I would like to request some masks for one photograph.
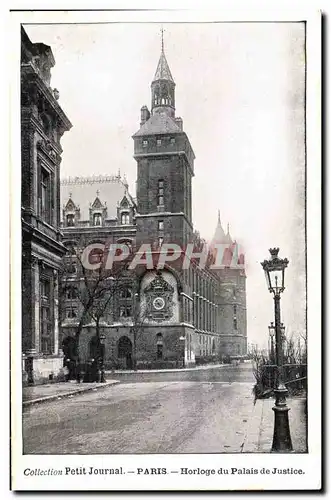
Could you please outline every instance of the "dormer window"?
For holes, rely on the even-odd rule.
[[[144,146],[142,147],[147,147],[148,145],[148,141],[147,140],[143,140],[142,145]]]
[[[68,214],[66,217],[66,223],[67,227],[74,227],[75,225],[75,219],[74,214]]]
[[[124,225],[128,225],[130,224],[130,220],[129,213],[122,213],[121,216],[121,224]]]
[[[97,213],[93,215],[93,225],[96,226],[101,226],[102,224],[102,218],[100,213]]]

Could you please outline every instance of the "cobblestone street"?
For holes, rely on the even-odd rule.
[[[24,416],[24,453],[45,454],[92,454],[159,453],[239,453],[245,451],[245,442],[250,451],[269,451],[268,435],[263,435],[262,443],[265,448],[258,450],[257,446],[263,409],[264,424],[269,430],[271,444],[273,415],[271,401],[258,401],[255,407],[252,392],[254,381],[250,367],[240,366],[201,372],[201,381],[196,380],[199,376],[197,371],[192,373],[193,381],[169,381],[165,372],[163,380],[133,383],[123,383],[107,388],[100,392],[91,392],[69,399],[51,402],[25,409]],[[210,373],[211,381],[207,381],[207,373]]]

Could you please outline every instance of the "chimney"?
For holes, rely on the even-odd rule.
[[[183,131],[183,122],[182,118],[178,117],[176,117],[175,120],[176,125],[180,128],[181,131]]]
[[[141,109],[141,119],[140,126],[142,126],[145,122],[149,120],[150,116],[150,113],[146,105],[143,105]]]

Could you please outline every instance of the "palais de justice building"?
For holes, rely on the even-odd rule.
[[[61,197],[63,242],[66,247],[81,248],[91,243],[125,243],[133,253],[143,244],[150,244],[155,252],[165,243],[176,243],[182,248],[195,239],[192,217],[192,183],[195,156],[181,118],[176,117],[175,84],[163,48],[151,86],[151,110],[146,105],[141,108],[140,129],[133,135],[134,155],[137,165],[136,199],[131,196],[127,182],[118,175],[65,178],[61,183]],[[100,332],[105,335],[106,367],[132,367],[133,349],[139,366],[170,366],[193,365],[198,357],[218,358],[224,355],[246,354],[247,346],[245,270],[243,264],[243,254],[239,255],[238,246],[224,230],[219,216],[213,243],[227,243],[232,249],[236,258],[229,261],[226,267],[217,270],[201,269],[195,264],[186,270],[170,266],[159,272],[143,269],[127,272],[123,279],[124,284],[115,300],[111,300],[100,321]],[[79,289],[84,286],[79,262],[73,262],[71,257],[62,299],[61,328],[62,340],[75,335],[82,311]],[[91,343],[96,334],[95,321],[87,316],[79,337],[81,362],[91,357]],[[135,337],[134,333],[138,315],[142,325]]]
[[[22,26],[21,33],[21,166],[22,178],[21,195],[22,251],[22,339],[23,369],[31,383],[41,378],[49,378],[57,374],[63,365],[63,356],[59,339],[59,273],[66,250],[62,243],[62,235],[60,229],[60,169],[62,148],[60,142],[62,135],[71,128],[71,124],[58,102],[59,92],[51,87],[51,68],[56,64],[50,47],[42,43],[32,43]]]

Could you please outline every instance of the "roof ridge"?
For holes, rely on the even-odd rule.
[[[61,185],[82,184],[104,183],[111,182],[119,182],[124,183],[119,175],[107,175],[99,174],[101,175],[83,176],[77,176],[73,177],[71,176],[61,179],[60,182]]]

